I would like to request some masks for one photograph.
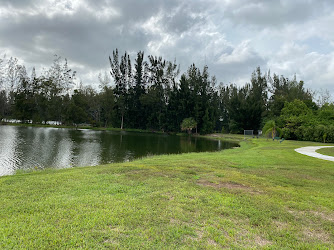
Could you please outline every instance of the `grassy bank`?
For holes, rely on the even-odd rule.
[[[320,249],[334,248],[334,163],[295,153],[293,149],[298,147],[322,144],[309,142],[285,141],[281,144],[275,141],[262,139],[242,142],[240,148],[211,153],[194,153],[179,155],[157,156],[126,163],[64,170],[52,170],[2,177],[0,179],[0,248],[146,248],[219,248],[223,247],[240,248],[315,248]]]

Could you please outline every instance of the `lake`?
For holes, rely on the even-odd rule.
[[[47,168],[68,168],[78,166],[91,166],[115,162],[120,162],[129,161],[134,159],[152,155],[167,154],[174,154],[190,152],[216,151],[237,146],[237,144],[223,141],[206,139],[206,138],[147,133],[107,131],[83,130],[60,128],[31,127],[9,126],[1,125],[0,128],[0,176],[13,174],[18,170],[42,169]]]

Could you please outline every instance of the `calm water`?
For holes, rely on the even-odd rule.
[[[210,151],[215,151],[236,146],[236,144],[232,143],[193,137],[183,137],[167,135],[143,133],[102,131],[65,129],[59,128],[47,128],[4,126],[0,126],[0,176],[14,174],[16,170],[20,169],[27,170],[37,168],[67,168],[75,166],[87,166],[96,165],[114,162],[122,162],[149,155],[165,154],[189,152]]]

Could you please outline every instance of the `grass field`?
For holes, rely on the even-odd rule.
[[[276,248],[323,249],[334,248],[334,163],[295,153],[294,149],[303,146],[322,145],[318,143],[289,141],[280,142],[263,139],[253,139],[242,143],[240,148],[211,153],[195,153],[157,156],[126,163],[73,169],[39,171],[0,178],[0,248],[26,248],[30,249],[75,248],[135,248],[146,249],[205,248],[209,249],[225,247],[236,248]]]
[[[316,150],[316,152],[322,154],[332,156],[334,156],[334,147],[332,148],[324,148]]]

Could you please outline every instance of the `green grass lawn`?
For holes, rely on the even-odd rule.
[[[294,149],[303,146],[320,145],[320,143],[288,141],[280,142],[264,139],[241,142],[240,148],[211,153],[195,153],[157,156],[120,164],[62,170],[39,171],[0,178],[0,248],[26,248],[30,249],[71,248],[123,248],[148,249],[201,248],[207,249],[227,247],[234,248],[276,248],[323,249],[334,248],[334,163],[295,153]]]
[[[334,147],[332,148],[324,148],[316,150],[316,152],[322,154],[332,156],[334,156]]]

